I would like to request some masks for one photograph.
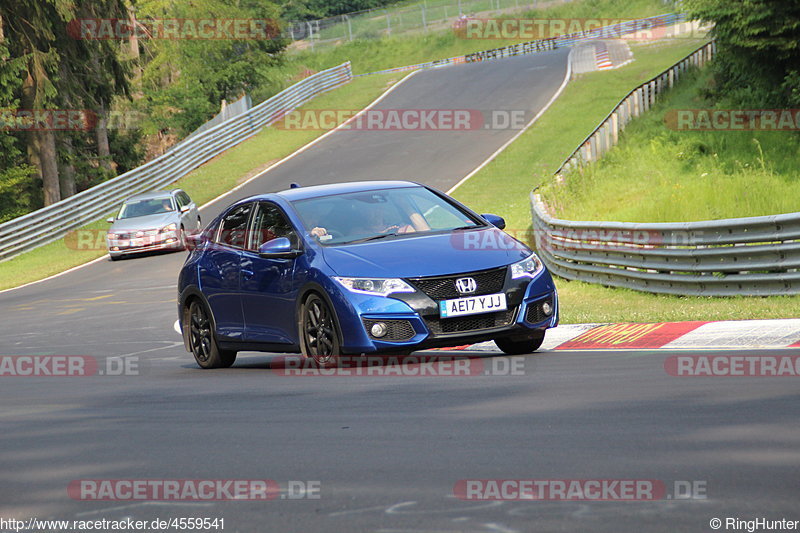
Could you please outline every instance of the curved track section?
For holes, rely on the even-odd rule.
[[[742,516],[790,517],[796,505],[799,438],[796,422],[797,386],[788,379],[674,378],[664,371],[665,352],[554,352],[518,359],[494,356],[480,359],[493,376],[287,378],[270,371],[270,355],[243,356],[231,370],[200,372],[174,332],[176,275],[184,254],[170,254],[116,262],[102,261],[51,280],[1,294],[0,355],[60,355],[117,356],[138,363],[138,375],[61,378],[1,378],[0,517],[48,517],[71,520],[194,517],[225,518],[226,530],[251,531],[647,531],[706,530],[711,517]],[[510,130],[481,130],[457,133],[339,131],[203,210],[207,221],[237,197],[286,187],[292,180],[307,184],[389,177],[415,179],[447,190],[515,134]],[[568,50],[421,72],[379,102],[378,109],[415,108],[522,109],[534,114],[553,96],[565,77]],[[704,500],[639,502],[465,502],[454,497],[453,489],[460,479],[657,479],[672,489],[674,480],[705,482]],[[78,501],[65,490],[72,480],[87,479],[272,479],[285,488],[289,481],[320,482],[320,499],[261,502],[204,502]]]

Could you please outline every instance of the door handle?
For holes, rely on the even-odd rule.
[[[244,278],[246,279],[250,279],[254,276],[254,272],[250,270],[242,269],[241,272]]]

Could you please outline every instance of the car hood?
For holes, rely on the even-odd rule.
[[[422,236],[391,238],[385,240],[342,246],[323,246],[323,255],[327,264],[340,276],[367,277],[416,277],[444,275],[488,269],[509,264],[527,257],[531,253],[528,248],[496,228],[492,228]]]
[[[127,232],[145,230],[159,229],[173,222],[177,222],[179,218],[175,212],[168,212],[145,216],[130,218],[116,220],[108,231]]]

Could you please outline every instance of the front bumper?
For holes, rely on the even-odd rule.
[[[115,239],[107,238],[107,245],[110,255],[115,256],[152,251],[180,249],[180,242],[176,231],[156,232],[143,232],[144,234],[138,237],[134,236],[127,239]]]
[[[369,353],[387,351],[411,351],[436,347],[464,345],[506,337],[522,337],[557,325],[559,309],[557,291],[547,270],[541,272],[533,279],[527,278],[512,280],[507,272],[501,291],[505,293],[508,305],[508,310],[494,313],[486,313],[450,318],[440,318],[438,301],[419,289],[413,293],[403,293],[385,297],[349,293],[342,296],[348,300],[351,313],[339,313],[343,338],[342,349],[349,353]],[[370,327],[379,321],[387,325],[387,334],[378,339],[370,333]]]

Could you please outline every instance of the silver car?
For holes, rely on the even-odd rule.
[[[107,220],[112,224],[107,235],[107,244],[111,260],[115,260],[123,255],[163,249],[185,250],[185,233],[199,233],[202,228],[198,207],[182,189],[174,189],[170,191],[155,191],[132,196],[124,202],[117,216]]]

